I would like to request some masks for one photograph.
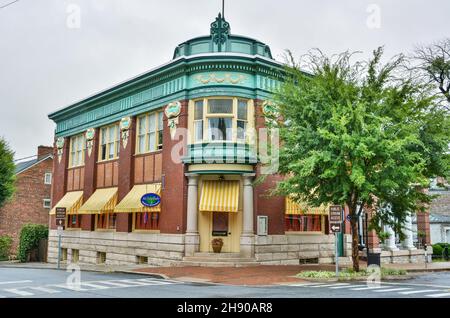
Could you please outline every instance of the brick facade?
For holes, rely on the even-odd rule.
[[[51,185],[46,185],[44,182],[45,173],[52,173],[53,159],[49,156],[49,147],[39,147],[39,160],[28,168],[19,172],[16,176],[16,191],[11,201],[7,203],[4,207],[0,209],[0,235],[7,235],[13,237],[13,245],[11,253],[15,254],[18,245],[22,226],[27,223],[31,223],[48,225],[50,208],[44,208],[44,199],[51,199]]]

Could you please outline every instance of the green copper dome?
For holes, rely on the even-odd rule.
[[[175,50],[173,59],[183,56],[189,56],[198,54],[219,53],[235,53],[251,55],[258,55],[266,58],[273,59],[269,46],[257,40],[245,36],[233,35],[230,32],[230,24],[219,14],[216,19],[211,25],[211,34],[208,36],[197,37],[180,44]]]

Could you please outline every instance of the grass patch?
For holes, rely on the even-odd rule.
[[[335,272],[331,271],[304,271],[296,275],[297,278],[301,278],[305,279],[309,278],[318,279],[330,279],[336,277]],[[351,269],[344,269],[339,272],[339,279],[348,279],[368,277],[372,273],[363,269],[358,272],[356,272]],[[381,268],[381,277],[392,276],[399,276],[406,275],[408,271],[401,269],[395,269]]]

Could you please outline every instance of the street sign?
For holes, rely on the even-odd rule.
[[[66,208],[64,207],[57,207],[56,210],[56,219],[57,221],[62,220],[64,221],[66,217]]]
[[[58,226],[57,229],[57,235],[60,236],[63,234],[63,230],[64,230],[63,226]]]
[[[341,224],[342,223],[330,223],[330,233],[337,233],[341,232],[342,229]]]
[[[329,222],[332,223],[341,223],[342,221],[342,206],[338,205],[334,205],[329,207]]]

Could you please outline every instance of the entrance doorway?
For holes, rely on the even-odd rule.
[[[199,216],[200,242],[200,252],[206,252],[213,253],[211,242],[214,238],[220,238],[223,240],[224,244],[221,251],[223,253],[240,253],[240,240],[242,219],[242,213],[240,212],[233,213],[221,212],[201,212]]]

